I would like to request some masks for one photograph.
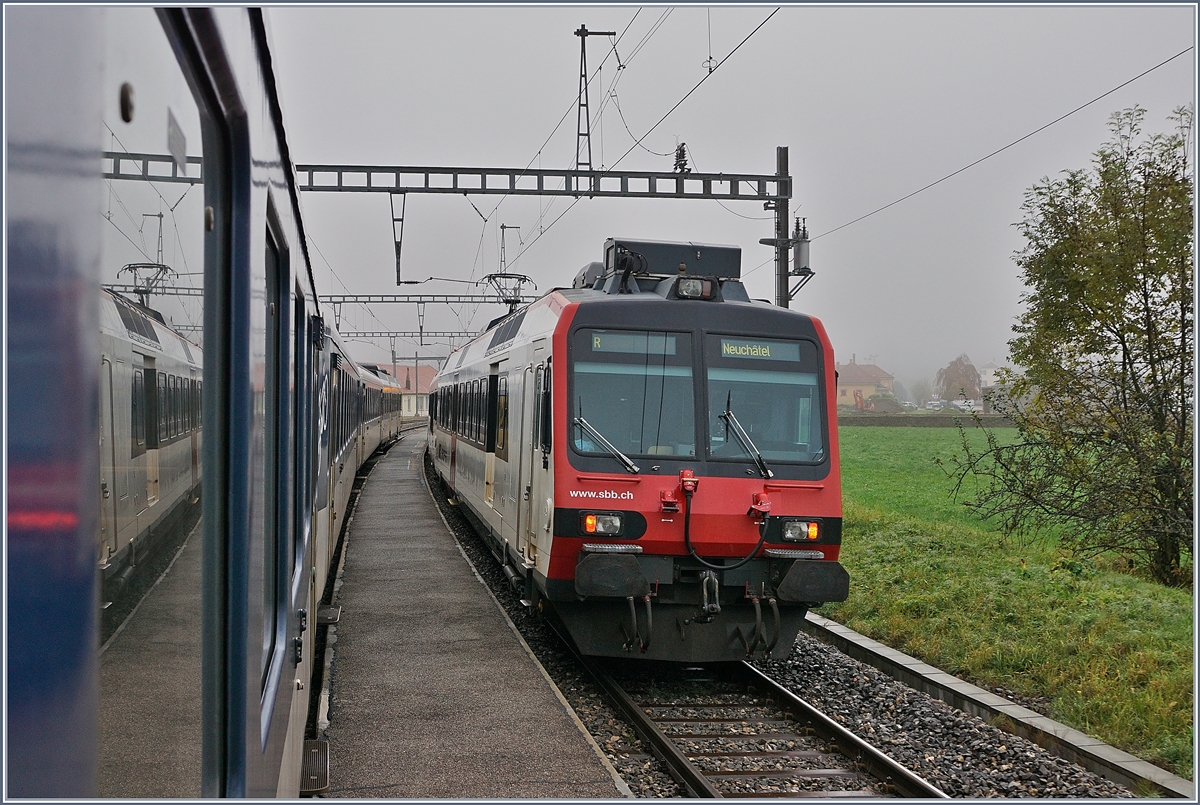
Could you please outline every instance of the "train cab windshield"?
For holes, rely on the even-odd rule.
[[[801,340],[794,341],[709,334],[705,338],[705,353],[708,417],[709,457],[716,459],[728,458],[744,461],[750,452],[722,416],[727,409],[733,412],[756,448],[767,461],[818,462],[823,459],[822,419],[818,379],[818,350],[813,342]]]
[[[625,457],[697,457],[697,437],[704,446],[703,459],[743,463],[754,456],[722,415],[731,410],[765,462],[818,463],[825,459],[822,397],[819,386],[819,351],[814,342],[714,334],[701,337],[685,332],[580,328],[573,334],[569,413],[571,445],[575,453],[587,456],[615,455],[598,437],[597,433]],[[696,422],[707,423],[704,432],[697,434]],[[701,383],[694,383],[694,372],[700,373]],[[588,428],[575,421],[584,419]]]
[[[635,456],[671,455],[695,456],[693,353],[691,334],[656,331],[580,329],[574,336],[573,390],[570,420],[582,417],[622,454]],[[571,441],[576,452],[589,455],[606,455],[609,451],[581,426],[572,425]]]

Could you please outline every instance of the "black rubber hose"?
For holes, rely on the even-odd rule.
[[[702,565],[708,568],[718,570],[729,570],[738,568],[746,564],[753,559],[765,542],[769,515],[765,515],[760,526],[760,538],[757,544],[745,558],[733,565],[723,565],[711,564],[697,555],[690,542],[690,519],[692,492],[685,489],[684,493],[686,504],[684,531],[685,546],[692,557]]]

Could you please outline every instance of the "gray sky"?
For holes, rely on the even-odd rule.
[[[641,144],[662,155],[686,141],[697,171],[773,174],[776,145],[789,146],[794,213],[808,218],[816,276],[791,305],[824,321],[840,362],[872,360],[910,387],[965,351],[976,364],[1004,361],[1022,289],[1012,255],[1023,243],[1015,228],[1025,189],[1043,177],[1086,165],[1107,134],[1110,113],[1137,103],[1147,109],[1146,131],[1166,131],[1171,110],[1195,99],[1194,50],[997,156],[877,215],[823,237],[825,233],[945,176],[1043,126],[1196,43],[1193,6],[785,6],[731,57],[730,53],[775,6],[292,7],[267,10],[289,140],[296,162],[502,167],[573,168],[580,26],[624,33],[616,49],[626,66],[618,72],[609,37],[588,38],[588,73],[604,63],[589,92],[593,117],[593,164],[613,165],[640,137],[705,75],[704,60],[730,58]],[[772,220],[760,203],[683,200],[584,199],[551,226],[572,200],[529,197],[463,196],[410,195],[407,203],[402,265],[405,278],[476,278],[499,269],[499,224],[521,227],[507,236],[508,270],[530,275],[541,291],[569,283],[582,265],[600,258],[604,239],[614,236],[741,245],[744,275],[752,297],[774,298],[772,252],[757,240],[772,235]],[[309,193],[302,198],[317,280],[323,293],[464,292],[469,286],[441,282],[397,289],[387,195]],[[344,310],[344,329],[417,329],[413,305]],[[480,328],[503,309],[427,307],[426,330]],[[674,159],[637,148],[619,163],[624,170],[670,170]],[[359,359],[386,361],[387,342],[353,347]],[[401,341],[397,351],[412,356],[415,344]],[[616,103],[606,99],[615,79]]]

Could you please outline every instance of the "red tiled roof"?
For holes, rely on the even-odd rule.
[[[428,394],[431,383],[437,372],[437,368],[429,365],[421,365],[416,373],[417,389],[417,394]],[[411,391],[414,373],[414,367],[410,365],[396,364],[397,379],[403,391]]]
[[[874,365],[866,364],[849,363],[835,366],[839,376],[839,382],[850,385],[867,384],[880,385],[882,380],[893,379],[893,376]]]

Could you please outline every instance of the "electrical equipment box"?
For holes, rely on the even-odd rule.
[[[645,274],[659,276],[675,276],[682,274],[731,279],[740,279],[740,247],[689,242],[672,242],[610,238],[605,244],[604,274],[609,275],[624,271],[627,265],[632,265],[632,274]],[[630,264],[621,261],[627,256],[633,260]]]

